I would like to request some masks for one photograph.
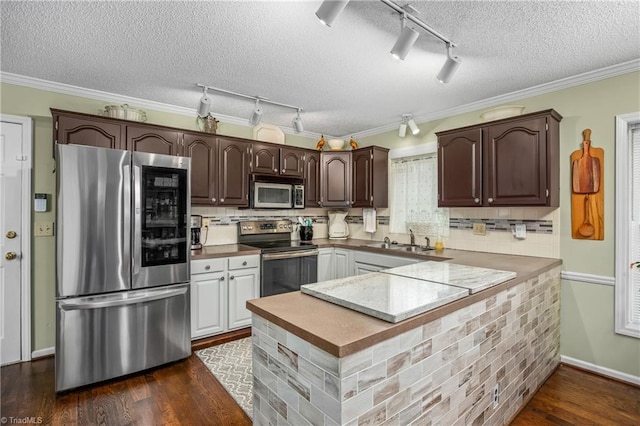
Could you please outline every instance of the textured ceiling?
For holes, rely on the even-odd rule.
[[[314,14],[321,1],[97,2],[14,2],[1,1],[1,71],[61,83],[188,108],[196,109],[201,93],[195,82],[302,107],[305,131],[342,137],[399,122],[402,114],[411,113],[419,117],[640,58],[640,1],[414,1],[410,3],[422,13],[415,15],[459,45],[455,52],[463,63],[450,83],[445,85],[434,79],[445,59],[445,43],[423,32],[404,62],[396,60],[388,53],[400,31],[398,15],[379,1],[351,1],[330,29],[320,24]],[[211,99],[213,115],[248,118],[253,108],[253,102],[219,94]],[[263,121],[290,128],[294,114],[291,110],[265,105]]]

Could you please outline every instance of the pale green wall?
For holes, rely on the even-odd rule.
[[[2,83],[0,87],[0,113],[31,117],[34,121],[34,149],[33,192],[49,194],[51,202],[46,213],[33,213],[33,222],[55,221],[55,162],[53,157],[52,120],[49,108],[53,108],[93,114],[97,114],[108,104],[112,103]],[[33,237],[32,245],[32,351],[53,347],[55,343],[55,237]],[[176,114],[147,110],[148,123],[165,125],[184,129],[197,130],[195,118]],[[248,138],[252,138],[252,128],[224,123],[219,123],[218,134]],[[286,134],[286,145],[314,148],[317,140],[295,135]]]
[[[560,128],[560,251],[563,262],[563,270],[610,277],[614,277],[615,200],[614,195],[615,161],[615,115],[640,111],[640,73],[636,72],[617,77],[516,101],[509,103],[526,107],[524,113],[553,108],[563,116]],[[614,334],[614,296],[613,287],[596,284],[575,283],[563,279],[561,335],[561,354],[587,362],[640,377],[640,339]],[[590,127],[592,146],[604,148],[605,239],[601,241],[575,240],[571,238],[570,165],[570,154],[581,147],[582,131]],[[390,147],[401,147],[436,141],[435,132],[480,123],[480,110],[420,124],[421,132],[417,137],[408,135],[403,139],[399,138],[396,130],[358,140],[362,146],[375,145]]]

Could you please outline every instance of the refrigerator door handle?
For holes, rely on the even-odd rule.
[[[125,164],[122,169],[124,185],[122,193],[122,202],[123,208],[121,209],[122,215],[122,227],[120,228],[122,233],[122,248],[123,258],[128,263],[131,256],[131,167],[129,164]],[[129,266],[127,263],[127,269]]]
[[[167,299],[187,293],[188,287],[185,286],[180,288],[171,290],[150,291],[141,293],[129,298],[123,298],[119,297],[111,299],[99,301],[87,301],[87,299],[65,300],[60,300],[59,303],[61,309],[66,311],[75,310],[98,309],[142,303],[163,299]]]
[[[133,218],[132,216],[133,224],[133,255],[132,259],[133,265],[133,275],[136,276],[140,273],[141,265],[141,246],[142,242],[141,223],[142,218],[141,207],[141,195],[142,191],[141,172],[141,167],[138,165],[134,165],[133,168],[134,172],[133,187],[134,196],[133,197]]]

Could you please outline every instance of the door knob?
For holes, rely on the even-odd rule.
[[[6,237],[10,239],[14,239],[17,235],[15,231],[8,231],[6,235]]]
[[[15,252],[7,252],[5,255],[5,259],[8,260],[12,260],[16,258],[17,256]]]
[[[474,198],[474,203],[478,204],[480,201],[480,199],[478,198]]]

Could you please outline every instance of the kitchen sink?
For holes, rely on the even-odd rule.
[[[428,251],[433,250],[432,246],[428,248],[415,245],[416,246],[412,246],[404,244],[397,244],[381,243],[377,243],[372,243],[364,245],[365,247],[380,248],[393,250],[413,252],[420,253]]]
[[[416,252],[418,253],[428,251],[434,249],[431,247],[411,246],[404,246],[399,249],[411,252]]]
[[[366,247],[381,248],[386,249],[395,248],[389,243],[371,243],[373,244],[369,244],[363,245]]]

